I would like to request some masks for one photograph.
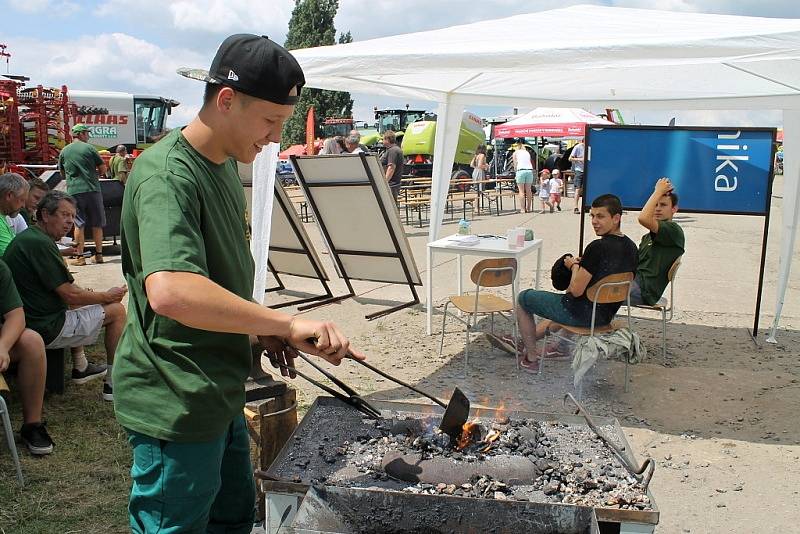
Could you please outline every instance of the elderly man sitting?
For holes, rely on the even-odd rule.
[[[17,384],[23,412],[23,424],[20,431],[20,437],[33,455],[49,455],[53,450],[53,443],[42,420],[42,412],[45,386],[46,364],[44,343],[38,333],[26,327],[22,302],[15,286],[11,272],[5,263],[0,259],[0,373],[6,372],[10,365],[17,365]]]
[[[113,287],[103,292],[95,292],[78,287],[63,261],[55,243],[66,235],[72,227],[76,211],[75,200],[61,191],[50,191],[41,200],[37,209],[37,223],[18,235],[7,249],[4,259],[13,273],[14,280],[23,300],[27,325],[41,335],[48,349],[73,348],[72,382],[84,383],[92,379],[104,376],[103,399],[113,401],[110,368],[126,317],[125,310],[120,303],[126,292],[126,287]],[[104,338],[108,367],[89,364],[83,352],[83,346],[95,343],[102,325],[107,327]]]

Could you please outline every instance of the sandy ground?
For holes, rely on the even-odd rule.
[[[592,414],[617,416],[639,458],[652,457],[659,464],[650,487],[661,514],[658,534],[689,533],[796,532],[800,517],[800,375],[797,364],[800,341],[800,276],[796,254],[776,346],[764,342],[764,333],[772,323],[781,228],[782,182],[779,176],[773,195],[761,321],[757,345],[747,331],[753,324],[763,219],[756,217],[687,214],[676,217],[685,230],[688,250],[676,284],[677,312],[668,327],[667,357],[661,354],[660,321],[638,319],[634,325],[650,352],[644,363],[631,367],[630,391],[624,392],[623,363],[602,361],[586,376],[583,401]],[[308,317],[335,320],[374,364],[445,399],[456,384],[477,404],[561,413],[563,392],[573,390],[567,362],[550,363],[543,377],[517,372],[513,359],[492,348],[481,334],[474,334],[467,374],[464,365],[464,333],[455,320],[448,320],[442,356],[438,356],[441,315],[438,309],[434,316],[434,336],[425,335],[425,314],[422,304],[370,322],[363,315],[410,299],[406,287],[355,281],[356,298],[305,312]],[[563,212],[552,214],[520,214],[476,217],[473,232],[503,234],[511,226],[530,226],[544,241],[542,285],[547,288],[549,267],[560,254],[577,249],[580,216],[572,214],[572,199],[565,199]],[[354,364],[344,363],[335,373],[372,399],[407,400],[416,397]],[[77,268],[77,282],[100,290],[122,281],[118,257],[109,257],[106,265]],[[435,272],[434,305],[441,306],[456,290],[455,257],[438,256]],[[315,281],[286,277],[287,292],[268,294],[268,302],[278,302],[318,292]],[[424,281],[427,228],[405,227]],[[534,254],[523,262],[521,287],[532,287],[536,272]],[[642,233],[632,213],[623,217],[623,230],[637,243]],[[346,291],[326,255],[322,255],[336,295]],[[299,379],[294,382],[305,402],[311,402],[318,390]],[[319,247],[319,232],[313,223],[306,228]],[[456,232],[454,220],[445,226],[444,234]],[[508,323],[499,318],[496,329],[508,331]],[[465,258],[465,277],[476,259]],[[489,329],[488,320],[479,324],[480,329]],[[587,218],[587,239],[593,239]]]

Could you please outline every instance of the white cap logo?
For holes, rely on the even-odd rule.
[[[232,70],[229,70],[229,72],[227,78],[227,79],[235,81],[238,81],[239,79],[238,75]]]

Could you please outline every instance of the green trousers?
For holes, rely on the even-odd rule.
[[[251,533],[254,518],[255,486],[250,458],[248,433],[243,415],[239,415],[224,433],[212,441],[182,443],[161,440],[127,429],[128,440],[133,450],[133,462],[131,473],[133,482],[129,504],[131,532],[144,534],[209,533]]]

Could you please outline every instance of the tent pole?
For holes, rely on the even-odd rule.
[[[784,143],[784,161],[781,245],[780,251],[776,295],[776,306],[773,323],[766,341],[770,343],[777,343],[776,335],[785,299],[785,295],[790,274],[792,259],[798,224],[800,217],[797,210],[800,203],[800,151],[800,110],[783,110]]]

